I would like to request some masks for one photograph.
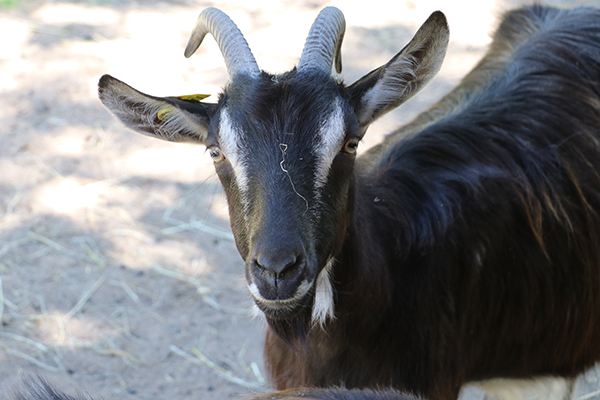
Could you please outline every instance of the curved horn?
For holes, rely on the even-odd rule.
[[[189,58],[199,47],[207,33],[211,33],[215,39],[220,49],[225,61],[230,76],[242,73],[253,75],[259,74],[260,70],[248,45],[241,32],[232,20],[223,12],[215,8],[207,8],[199,16],[195,27],[191,35],[184,53],[186,58]]]
[[[330,6],[325,8],[320,12],[312,26],[308,35],[303,52],[298,65],[298,70],[302,70],[308,68],[316,68],[331,73],[331,68],[334,60],[335,62],[336,72],[340,73],[342,69],[341,56],[341,46],[345,30],[345,19],[342,12],[338,9]]]

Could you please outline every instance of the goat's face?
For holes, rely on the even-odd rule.
[[[238,248],[246,263],[246,276],[249,287],[258,307],[269,317],[279,319],[291,318],[301,310],[312,305],[318,275],[335,254],[336,241],[343,233],[343,215],[346,210],[356,148],[361,137],[359,122],[348,100],[347,90],[330,76],[319,71],[308,71],[301,73],[293,72],[277,79],[266,74],[250,82],[233,82],[226,89],[220,108],[209,129],[206,143],[215,161],[215,168],[226,190],[233,230]],[[314,308],[314,315],[323,318],[331,309]]]
[[[436,11],[423,25],[410,43],[387,63],[347,88],[331,76],[332,63],[340,70],[339,52],[345,22],[339,10],[329,7],[320,14],[311,31],[297,69],[282,75],[274,76],[260,71],[241,34],[224,14],[214,8],[203,11],[185,54],[191,55],[209,31],[215,36],[225,57],[231,80],[216,104],[199,102],[183,97],[158,98],[146,95],[109,76],[104,76],[99,83],[100,99],[122,122],[141,133],[172,141],[193,141],[207,146],[227,195],[232,226],[238,249],[245,261],[247,283],[256,303],[281,336],[286,336],[290,323],[305,330],[310,320],[322,323],[334,315],[332,290],[329,275],[335,257],[341,247],[352,206],[353,165],[358,143],[370,123],[408,99],[433,77],[440,67],[448,43],[448,30],[444,15]],[[210,31],[224,29],[225,33]]]

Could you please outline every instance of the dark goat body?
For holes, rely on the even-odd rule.
[[[248,400],[355,400],[418,400],[420,399],[408,394],[404,394],[391,389],[379,391],[369,390],[350,390],[342,388],[331,388],[329,389],[298,389],[287,391],[275,392],[263,395],[256,396]],[[36,379],[30,379],[26,382],[25,389],[15,392],[12,397],[12,400],[97,400],[89,396],[79,394],[75,396],[68,395],[49,384],[45,379],[39,377]]]
[[[498,377],[521,378],[549,375],[574,377],[600,360],[600,215],[600,153],[598,143],[600,124],[600,11],[593,9],[560,10],[536,6],[508,13],[496,33],[489,53],[460,86],[437,105],[358,160],[355,169],[354,206],[341,255],[333,270],[337,319],[322,329],[312,329],[301,352],[290,349],[269,332],[264,353],[276,386],[280,389],[304,385],[327,386],[343,383],[349,387],[393,386],[436,398],[455,398],[462,383]]]
[[[495,378],[525,379],[554,376],[572,379],[600,360],[600,191],[600,11],[589,8],[565,10],[534,6],[508,13],[498,29],[487,55],[456,89],[420,117],[356,159],[356,146],[371,122],[408,99],[438,71],[448,42],[448,28],[442,12],[433,13],[405,48],[384,65],[348,87],[332,77],[330,71],[336,55],[313,58],[312,54],[337,54],[344,26],[340,11],[327,7],[316,20],[297,68],[279,76],[260,72],[247,48],[240,47],[244,60],[229,59],[229,47],[221,45],[232,78],[216,104],[148,96],[107,75],[99,83],[100,100],[125,124],[142,133],[170,141],[193,141],[208,146],[227,196],[236,245],[245,262],[246,279],[253,298],[269,324],[265,348],[266,365],[276,389],[343,386],[352,389],[390,387],[434,399],[455,399],[464,383]],[[190,41],[192,50],[201,42],[206,18],[226,18],[213,9],[202,15]],[[325,44],[315,51],[313,32],[323,32]],[[333,29],[321,29],[321,15],[331,16]]]

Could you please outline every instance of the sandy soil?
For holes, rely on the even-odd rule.
[[[98,78],[107,72],[141,90],[155,95],[216,94],[227,78],[222,59],[213,41],[207,39],[198,53],[186,61],[182,51],[200,10],[215,5],[229,13],[245,34],[261,67],[272,72],[290,69],[297,60],[312,20],[323,6],[334,4],[345,12],[348,25],[343,51],[344,79],[349,83],[382,64],[400,50],[430,13],[439,8],[447,14],[452,31],[450,48],[442,72],[421,94],[371,128],[365,146],[376,144],[385,132],[408,121],[451,88],[481,56],[489,40],[488,33],[501,10],[519,4],[515,1],[469,0],[369,1],[371,8],[365,11],[357,2],[310,0],[137,1],[30,1],[13,10],[0,10],[0,254],[0,390],[3,394],[36,370],[73,394],[78,390],[107,398],[132,399],[239,399],[269,386],[264,382],[262,362],[263,321],[249,317],[250,301],[243,279],[243,265],[232,241],[223,194],[203,148],[159,142],[128,132],[102,106],[95,95]],[[589,374],[579,393],[595,399],[596,373]],[[600,1],[563,1],[552,3],[600,5]],[[464,397],[477,398],[475,391]]]

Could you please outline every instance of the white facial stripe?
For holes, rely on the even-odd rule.
[[[224,154],[232,166],[235,176],[236,182],[242,194],[245,210],[248,206],[247,194],[248,192],[248,179],[247,168],[244,162],[241,161],[239,140],[240,142],[241,132],[232,123],[229,115],[226,109],[222,109],[220,117],[219,134],[219,143]]]
[[[333,286],[332,288],[330,273],[336,260],[332,257],[318,276],[316,283],[315,298],[312,313],[312,320],[313,324],[323,327],[328,319],[334,319],[334,299]]]
[[[321,140],[315,149],[317,156],[317,164],[314,178],[315,184],[315,193],[318,198],[320,195],[320,189],[325,185],[327,177],[333,161],[339,150],[342,142],[345,136],[345,130],[344,117],[341,105],[341,100],[336,98],[333,112],[321,127],[319,134]]]

